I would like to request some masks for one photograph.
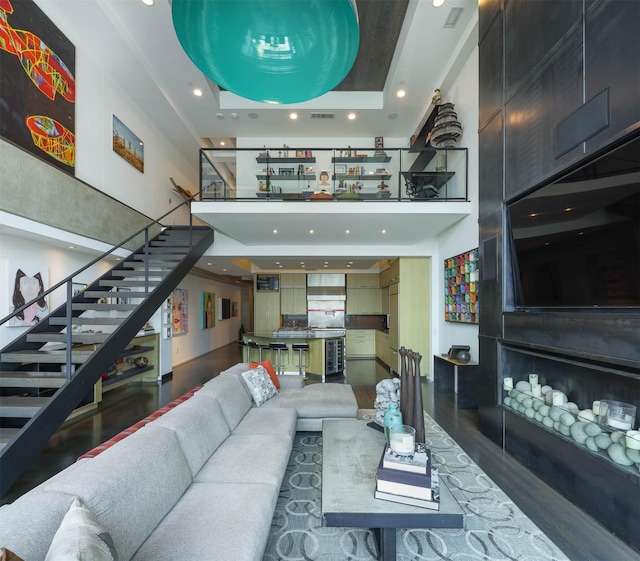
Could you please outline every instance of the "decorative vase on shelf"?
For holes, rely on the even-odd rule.
[[[460,122],[457,118],[453,103],[445,103],[439,106],[437,116],[434,122],[434,126],[430,134],[430,142],[433,147],[437,149],[442,148],[454,148],[458,145],[460,137],[462,133],[462,127]],[[443,171],[447,169],[447,150],[436,151],[436,171]]]
[[[390,434],[393,429],[397,427],[401,427],[403,425],[402,414],[398,408],[397,403],[391,402],[388,407],[384,415],[384,430],[385,440],[388,445],[390,441]]]

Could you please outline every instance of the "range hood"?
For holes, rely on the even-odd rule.
[[[345,274],[307,274],[307,300],[316,300],[314,301],[327,300],[342,301],[346,300],[345,278]]]

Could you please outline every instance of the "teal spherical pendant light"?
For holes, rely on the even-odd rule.
[[[359,24],[354,0],[172,0],[172,17],[177,36],[186,53],[202,72],[221,87],[243,97],[257,101],[286,104],[307,101],[328,92],[341,82],[353,66],[359,48]]]

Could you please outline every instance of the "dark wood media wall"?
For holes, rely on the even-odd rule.
[[[479,332],[480,366],[478,400],[481,431],[639,552],[640,536],[636,522],[640,519],[640,472],[636,466],[624,468],[503,405],[502,379],[507,376],[526,381],[526,374],[535,371],[555,388],[562,389],[584,409],[595,399],[615,399],[636,405],[639,412],[633,427],[640,425],[640,311],[636,308],[614,310],[526,311],[516,309],[506,208],[509,203],[640,132],[640,74],[636,71],[640,40],[640,3],[633,0],[566,0],[558,3],[539,0],[488,0],[479,4],[480,121],[479,126],[479,216],[482,302]],[[605,111],[583,111],[592,99]],[[592,124],[583,118],[586,113],[595,115]]]

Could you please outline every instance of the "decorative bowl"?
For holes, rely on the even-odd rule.
[[[142,368],[148,365],[148,358],[143,356],[135,358],[134,363],[136,367],[141,368]]]

